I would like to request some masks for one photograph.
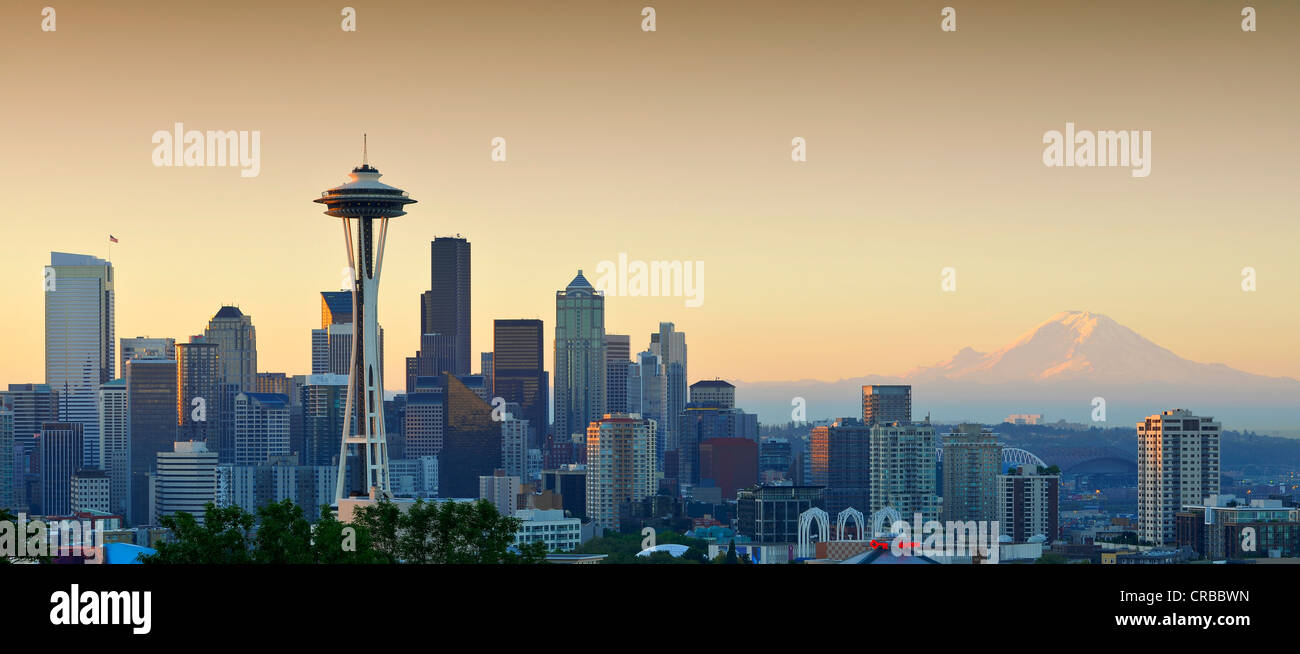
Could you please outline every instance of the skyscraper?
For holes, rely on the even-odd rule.
[[[203,441],[176,441],[171,451],[158,452],[156,462],[157,472],[154,485],[153,522],[164,516],[173,516],[182,511],[192,514],[199,525],[204,525],[207,502],[216,502],[218,457],[216,453],[209,452]]]
[[[16,454],[14,440],[14,415],[12,410],[0,403],[0,507],[11,508],[15,506],[14,493],[14,480],[18,458]]]
[[[630,339],[629,335],[606,334],[606,406],[605,413],[628,413],[628,376],[631,365]]]
[[[478,477],[490,474],[501,467],[502,449],[502,433],[500,423],[492,419],[492,406],[454,375],[444,375],[444,419],[441,451],[437,454],[439,461],[439,495],[443,497],[468,498],[478,496]],[[408,401],[408,416],[412,407]],[[408,457],[410,444],[408,439]]]
[[[560,436],[584,433],[590,423],[601,418],[605,404],[605,357],[604,296],[596,291],[580,271],[564,290],[556,293],[555,380],[555,433]]]
[[[45,356],[46,384],[60,393],[59,419],[64,422],[75,422],[83,424],[84,464],[98,467],[99,433],[96,403],[99,385],[113,379],[115,326],[114,272],[111,263],[93,256],[52,252],[50,265],[45,274]]]
[[[325,466],[337,464],[336,458],[340,452],[348,383],[347,375],[314,374],[307,377],[300,390],[303,415],[303,443],[299,464],[309,466]]]
[[[943,438],[943,457],[942,520],[947,521],[996,521],[1000,516],[998,476],[1001,471],[1002,446],[998,441],[998,435],[978,424],[961,424]]]
[[[345,237],[350,274],[352,279],[353,341],[345,424],[342,434],[335,497],[340,501],[356,492],[362,496],[389,498],[393,497],[389,474],[383,398],[383,369],[379,362],[380,346],[377,318],[378,295],[388,223],[390,219],[405,215],[404,206],[415,202],[405,191],[378,181],[382,174],[368,164],[368,157],[363,153],[363,164],[353,169],[347,182],[326,191],[314,201],[327,206],[326,214],[341,219]],[[360,488],[348,488],[348,462],[350,450],[356,450],[357,462],[364,462],[364,481]],[[375,221],[379,222],[377,239],[374,233]]]
[[[203,336],[193,336],[189,342],[176,345],[178,403],[176,408],[180,430],[178,436],[182,440],[211,441],[207,451],[216,453],[220,445],[215,426],[220,425],[223,400],[220,392],[222,379],[218,343],[206,341]]]
[[[910,385],[863,385],[862,390],[862,421],[869,425],[894,422],[911,423],[912,394]]]
[[[51,422],[42,424],[39,440],[42,499],[40,512],[46,515],[66,515],[71,513],[71,483],[73,475],[83,467],[83,427],[81,423]]]
[[[664,413],[667,424],[661,428],[660,438],[664,440],[664,449],[677,449],[678,445],[674,418],[685,408],[687,401],[688,378],[686,336],[683,332],[676,331],[674,323],[668,322],[660,322],[658,332],[652,333],[649,350],[657,356],[663,371],[664,385]]]
[[[163,359],[175,359],[175,339],[167,337],[134,337],[120,339],[120,360],[118,377],[125,376],[125,361],[136,358]]]
[[[290,454],[289,443],[290,408],[288,399],[286,395],[244,392],[236,396],[234,408],[235,440],[234,464],[242,466],[261,464],[274,457],[282,457]]]
[[[131,444],[126,379],[120,378],[100,385],[98,400],[98,414],[101,430],[100,461],[107,474],[109,486],[109,512],[125,517],[129,514],[129,493],[131,477],[130,460],[130,450]]]
[[[492,396],[502,398],[508,403],[517,403],[520,407],[520,418],[528,421],[530,433],[528,447],[538,447],[549,429],[549,377],[544,368],[543,333],[543,321],[536,319],[516,319],[512,320],[494,320]]]
[[[842,418],[829,425],[816,426],[812,430],[810,440],[812,475],[812,484],[826,487],[823,496],[825,503],[824,507],[832,516],[850,507],[866,513],[871,505],[871,427],[854,418]]]
[[[690,385],[689,390],[689,402],[701,405],[710,406],[727,409],[735,407],[735,386],[723,380],[702,380]]]
[[[619,529],[620,505],[627,502],[639,501],[655,494],[657,484],[656,439],[656,426],[653,422],[623,414],[609,414],[590,423],[587,430],[586,514],[595,522],[597,529]]]
[[[888,506],[894,508],[904,520],[911,521],[914,513],[920,513],[922,521],[938,520],[939,499],[936,494],[935,441],[935,429],[927,422],[916,424],[894,422],[873,424],[870,433],[870,492],[871,502],[870,515]]]
[[[31,501],[39,501],[38,473],[40,468],[40,454],[37,448],[37,437],[44,423],[58,421],[59,411],[58,392],[46,384],[8,384],[8,390],[0,393],[0,404],[13,411],[14,449],[8,454],[13,457],[14,476],[12,481],[14,490],[13,509],[24,510]]]
[[[252,323],[251,316],[245,315],[237,306],[222,306],[210,320],[204,334],[204,341],[217,344],[219,351],[220,375],[223,382],[237,385],[240,390],[252,392],[255,388],[257,365],[256,342],[256,331]]]
[[[1059,517],[1058,499],[1060,479],[1060,474],[1043,474],[1023,467],[998,476],[999,492],[1000,530],[1002,534],[1010,537],[1013,542],[1022,543],[1035,536],[1043,535],[1048,545],[1057,538]]]
[[[480,352],[480,376],[484,377],[485,386],[490,392],[493,388],[494,382],[494,356],[492,352]]]
[[[158,452],[171,451],[177,435],[177,373],[175,360],[147,359],[135,359],[127,361],[125,381],[127,399],[130,477],[128,511],[128,522],[133,525],[146,524],[150,519],[150,479]]]
[[[1186,409],[1173,409],[1149,416],[1142,422],[1137,423],[1138,455],[1138,540],[1160,547],[1175,542],[1175,514],[1185,506],[1202,504],[1208,496],[1220,494],[1220,441],[1221,425],[1209,417],[1196,416]]]
[[[321,291],[321,329],[312,329],[312,374],[336,374],[347,375],[350,369],[352,352],[351,347],[353,329],[352,300],[350,291]],[[383,373],[384,332],[382,326],[378,326],[380,370]]]
[[[639,414],[644,418],[654,420],[658,425],[668,420],[676,420],[676,417],[667,416],[665,412],[665,401],[666,385],[659,357],[651,351],[647,350],[637,354],[636,362],[629,367],[627,406],[629,413]],[[661,438],[658,444],[661,456],[665,446]]]
[[[421,334],[443,334],[450,340],[452,352],[451,367],[446,370],[456,375],[470,375],[471,357],[470,319],[471,313],[471,273],[470,244],[466,239],[458,237],[439,237],[431,242],[431,289],[422,296]]]

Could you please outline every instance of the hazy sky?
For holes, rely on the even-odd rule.
[[[846,2],[367,2],[356,0],[357,32],[340,30],[342,3],[57,3],[57,32],[40,31],[42,2],[0,6],[3,155],[0,159],[8,227],[0,258],[0,302],[10,313],[0,324],[0,383],[43,380],[42,271],[51,250],[107,255],[107,234],[116,234],[117,334],[176,337],[199,333],[221,303],[236,303],[255,320],[261,371],[310,372],[309,329],[319,325],[319,291],[337,289],[345,256],[338,223],[311,202],[359,162],[362,132],[369,132],[371,163],[420,202],[391,224],[379,308],[387,339],[387,388],[401,388],[402,360],[418,347],[418,296],[429,284],[429,240],[458,233],[473,242],[473,351],[490,350],[492,318],[545,319],[549,361],[556,292],[582,267],[591,277],[603,259],[703,261],[704,306],[687,309],[682,298],[610,297],[606,324],[642,350],[661,319],[688,334],[691,377],[766,380],[893,374],[946,359],[963,346],[994,350],[1061,309],[1106,314],[1182,356],[1264,374],[1300,377],[1300,262],[1296,256],[1300,13],[1295,3],[1257,1],[1258,32],[1241,31],[1240,3]],[[1080,129],[1152,131],[1152,174],[1138,179],[1122,168],[1049,168],[1042,165],[1043,134],[1071,121]],[[247,180],[234,168],[154,167],[152,135],[179,122],[188,129],[261,131],[261,174]],[[944,4],[957,8],[957,32],[938,29]],[[657,9],[657,32],[641,32],[641,7]],[[490,161],[492,138],[506,138],[508,162]],[[1258,270],[1258,292],[1241,291],[1241,269]],[[957,269],[957,292],[940,292],[943,267]],[[793,137],[807,139],[807,162],[790,161]]]

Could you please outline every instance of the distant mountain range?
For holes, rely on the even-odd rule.
[[[1181,357],[1106,316],[1088,312],[1068,311],[1056,314],[998,350],[986,354],[966,347],[944,363],[914,369],[901,376],[866,376],[835,381],[737,382],[737,405],[759,413],[762,423],[788,423],[793,397],[805,398],[808,420],[860,415],[860,386],[868,384],[912,384],[914,420],[929,414],[941,421],[969,420],[996,424],[1011,413],[1043,413],[1046,419],[1090,424],[1094,398],[1102,397],[1106,404],[1106,422],[1097,426],[1130,426],[1143,417],[1170,408],[1184,408],[1222,420],[1225,429],[1290,430],[1300,429],[1300,381],[1291,378],[1254,375],[1219,364],[1198,363]]]

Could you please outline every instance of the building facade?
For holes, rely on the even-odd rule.
[[[604,310],[605,299],[583,276],[581,270],[564,290],[556,292],[555,368],[555,433],[560,436],[585,433],[590,423],[601,419],[605,405],[605,372],[606,368]]]
[[[1186,409],[1172,409],[1148,417],[1137,425],[1138,453],[1138,496],[1139,540],[1157,546],[1172,544],[1175,540],[1175,515],[1182,507],[1201,503],[1204,498],[1220,493],[1219,449],[1221,425],[1209,417],[1196,416]]]

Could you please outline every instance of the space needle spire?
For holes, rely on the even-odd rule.
[[[353,330],[350,370],[335,496],[336,501],[346,498],[353,489],[347,488],[349,454],[354,451],[365,467],[366,492],[372,499],[393,498],[389,469],[383,406],[383,383],[379,359],[377,309],[377,291],[381,275],[388,220],[405,214],[404,206],[416,202],[404,190],[379,182],[380,172],[368,164],[368,144],[363,134],[363,164],[352,171],[347,182],[323,192],[314,202],[326,205],[325,215],[341,218],[352,282]],[[379,239],[374,239],[377,221]]]

